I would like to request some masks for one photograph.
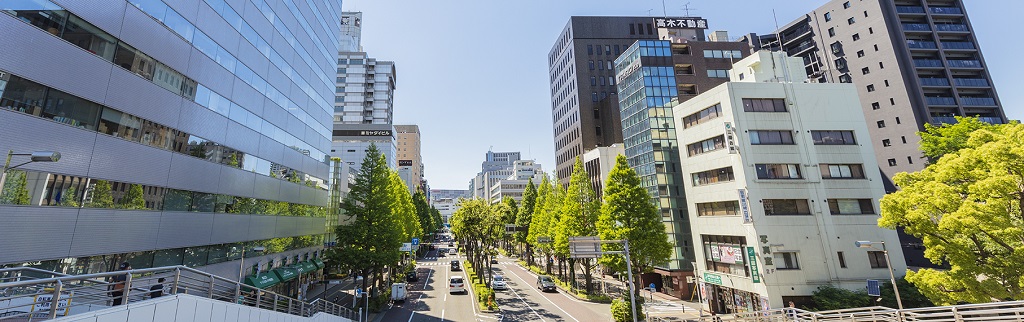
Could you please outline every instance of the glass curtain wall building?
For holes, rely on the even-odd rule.
[[[10,45],[0,49],[0,138],[0,151],[28,152],[44,150],[61,152],[63,159],[53,163],[32,163],[11,171],[0,195],[0,215],[7,219],[0,232],[7,244],[0,254],[0,266],[26,265],[69,273],[104,272],[127,260],[136,268],[173,265],[210,266],[239,258],[243,249],[258,245],[268,248],[261,270],[312,260],[323,243],[328,192],[330,132],[340,25],[341,0],[204,0],[192,2],[149,0],[105,0],[86,3],[66,0],[37,0],[0,2],[0,24]]]

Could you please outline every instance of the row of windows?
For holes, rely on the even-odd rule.
[[[722,168],[699,172],[691,174],[693,186],[700,186],[723,182],[735,181],[734,173],[732,167],[725,167]]]
[[[745,112],[787,112],[786,104],[784,99],[764,98],[744,98],[742,101]]]
[[[790,145],[794,144],[793,135],[791,131],[775,130],[752,130],[748,132],[750,140],[750,144],[755,145]]]
[[[711,138],[698,142],[687,145],[688,156],[692,156],[709,152],[716,150],[725,148],[725,141],[724,134],[716,137]]]
[[[755,164],[755,167],[758,179],[802,179],[798,164]],[[864,179],[865,175],[863,170],[863,166],[859,164],[829,164],[821,163],[819,168],[823,179]],[[733,171],[731,167],[723,168],[693,173],[693,186],[697,186],[734,180]]]
[[[604,45],[604,49],[602,52],[601,47],[603,45],[596,45],[597,50],[596,51],[596,55],[602,55],[602,53],[605,55],[612,55],[617,56],[621,55],[620,45],[614,45],[614,52],[611,45]],[[587,45],[588,55],[595,55],[595,45]]]
[[[8,192],[0,200],[0,204],[117,209],[244,214],[286,216],[327,217],[327,207],[202,192],[120,182],[42,172],[10,170],[3,190]],[[18,195],[41,196],[38,201],[27,198],[9,197]],[[46,185],[32,184],[27,183],[45,178]],[[295,176],[293,182],[299,180]]]
[[[739,50],[703,50],[703,54],[705,58],[737,58],[737,59],[742,57],[742,52]]]
[[[720,104],[716,104],[712,106],[704,109],[695,113],[689,115],[683,118],[683,122],[684,128],[688,128],[708,121],[715,118],[722,116],[722,108]]]
[[[307,176],[321,185],[326,181],[270,161],[185,132],[104,106],[28,80],[15,75],[8,74],[9,79],[5,81],[0,78],[0,107],[51,120],[80,128],[98,132],[141,144],[195,157],[216,163],[229,165],[268,176],[282,177],[286,175]]]
[[[766,216],[791,215],[812,215],[807,199],[764,199],[761,201]],[[871,199],[827,199],[829,210],[831,215],[848,215],[875,214]]]

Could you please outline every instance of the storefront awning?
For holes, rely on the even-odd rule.
[[[274,273],[270,271],[248,276],[244,279],[244,283],[251,286],[261,289],[265,289],[269,287],[273,286],[281,282],[280,278]]]
[[[313,262],[309,261],[302,261],[304,262],[300,262],[295,265],[296,266],[302,267],[302,273],[309,273],[317,270],[319,268]]]
[[[317,258],[313,260],[313,262],[317,267],[322,269],[323,268],[325,267],[325,263],[319,258]]]
[[[299,276],[299,272],[295,268],[289,267],[282,267],[272,270],[278,277],[281,282],[288,281],[295,278]]]

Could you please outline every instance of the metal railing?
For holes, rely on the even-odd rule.
[[[306,302],[197,270],[182,266],[130,270],[71,276],[40,270],[33,270],[37,273],[52,273],[53,277],[45,278],[33,278],[9,277],[0,282],[0,321],[11,319],[19,321],[45,320],[108,308],[120,303],[138,302],[167,294],[186,294],[299,316],[308,317],[321,312],[354,320],[358,317],[354,311],[337,304],[321,300]],[[9,274],[15,270],[34,271],[27,267],[0,271],[14,277],[24,274]],[[123,282],[114,281],[115,277],[124,277]],[[160,284],[160,288],[153,287]]]
[[[1015,301],[1011,302],[993,302],[989,303],[907,309],[900,310],[884,307],[869,307],[850,309],[814,312],[793,308],[776,309],[764,311],[739,313],[730,315],[721,315],[714,317],[705,316],[699,320],[703,322],[727,321],[746,322],[766,322],[770,321],[789,322],[854,322],[865,321],[886,322],[890,321],[899,322],[969,322],[973,321],[1002,322],[1024,322],[1024,301]]]

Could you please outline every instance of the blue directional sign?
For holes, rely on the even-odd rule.
[[[418,238],[412,238],[412,245],[419,245],[420,243],[420,239]]]
[[[880,284],[878,280],[867,280],[867,292],[869,296],[880,296]]]

